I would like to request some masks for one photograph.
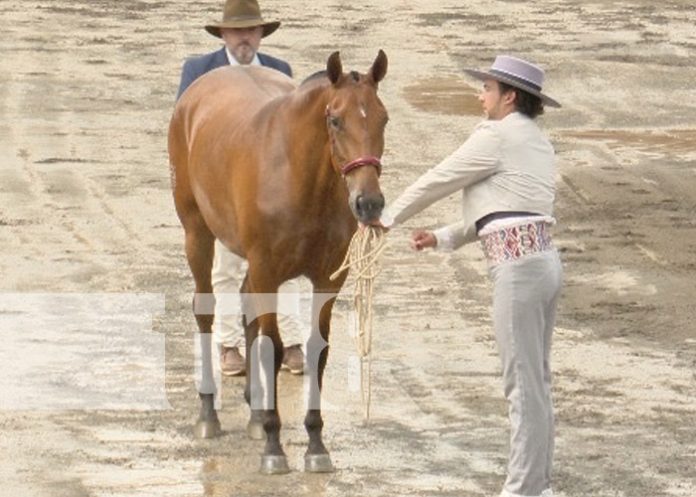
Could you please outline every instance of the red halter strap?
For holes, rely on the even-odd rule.
[[[352,171],[358,168],[365,166],[374,166],[377,170],[378,176],[381,175],[381,171],[382,167],[380,159],[374,156],[367,156],[365,157],[361,157],[352,161],[348,162],[341,167],[341,172],[343,176],[345,176]]]

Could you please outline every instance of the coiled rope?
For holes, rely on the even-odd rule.
[[[329,278],[333,281],[343,272],[350,269],[355,273],[354,278],[353,304],[355,312],[354,329],[353,335],[358,351],[360,363],[360,381],[365,420],[369,420],[371,395],[371,360],[372,330],[372,303],[374,287],[374,280],[380,271],[378,260],[386,247],[385,231],[381,228],[369,226],[365,227],[361,226],[355,233],[352,238],[345,258],[341,265]]]

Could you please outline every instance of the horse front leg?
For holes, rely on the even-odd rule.
[[[261,472],[265,474],[284,474],[290,471],[280,440],[281,423],[277,403],[277,380],[282,361],[283,347],[277,324],[276,310],[277,304],[277,289],[251,280],[249,285],[254,293],[250,294],[252,315],[244,314],[250,324],[247,328],[247,340],[254,338],[251,344],[247,343],[247,360],[248,372],[247,395],[251,410],[251,417],[248,432],[253,435],[257,429],[255,425],[259,420],[265,434],[266,441],[261,460]],[[254,329],[258,328],[258,334]]]
[[[213,366],[213,359],[219,356],[217,345],[213,343],[211,332],[201,332],[198,334],[199,342],[199,349],[198,347],[200,365],[199,370],[198,388],[201,405],[198,419],[194,427],[194,434],[196,438],[203,439],[215,438],[221,434],[221,425],[215,407],[215,397],[219,394],[215,379],[215,369]]]
[[[212,291],[211,276],[214,237],[199,217],[188,224],[185,243],[188,262],[195,281],[195,291],[193,308],[198,327],[199,376],[196,381],[201,403],[199,417],[194,427],[194,434],[196,438],[213,438],[218,436],[222,430],[215,407],[215,398],[218,393],[213,360],[219,358],[219,352],[212,339],[212,334],[214,299]]]
[[[322,440],[323,420],[321,413],[321,391],[323,384],[323,376],[328,357],[329,348],[328,343],[332,311],[336,295],[335,293],[319,293],[315,291],[313,296],[312,313],[312,332],[306,348],[307,352],[307,370],[305,378],[308,393],[307,400],[307,411],[304,424],[309,438],[308,448],[305,454],[305,472],[324,473],[335,471],[329,453]]]
[[[260,399],[263,394],[263,390],[260,381],[252,381],[252,369],[251,360],[255,353],[253,349],[255,343],[257,347],[261,343],[256,341],[259,334],[259,319],[252,319],[254,315],[247,275],[244,280],[240,291],[242,314],[242,322],[245,333],[246,355],[246,371],[247,371],[244,395],[245,400],[250,410],[250,418],[247,424],[247,433],[248,437],[254,440],[262,440],[266,438],[266,434],[263,427],[262,414],[262,410],[257,408],[252,408],[252,398],[256,399]]]

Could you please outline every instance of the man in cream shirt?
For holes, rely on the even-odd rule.
[[[479,239],[489,263],[490,275],[494,285],[493,306],[493,324],[502,364],[505,396],[508,402],[511,433],[508,475],[500,497],[552,497],[551,474],[554,438],[549,357],[557,303],[562,285],[562,270],[560,260],[549,236],[555,195],[555,159],[553,147],[533,119],[544,111],[544,106],[561,107],[556,101],[541,92],[544,74],[542,69],[522,59],[500,55],[488,71],[466,70],[468,74],[484,82],[480,100],[488,119],[478,125],[462,146],[439,164],[427,171],[388,207],[381,220],[383,226],[390,228],[405,221],[438,200],[458,191],[462,192],[463,218],[460,222],[434,231],[418,230],[413,233],[412,245],[417,251],[425,248],[454,249]]]

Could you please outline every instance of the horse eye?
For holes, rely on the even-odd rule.
[[[330,116],[329,118],[329,122],[332,127],[336,129],[339,129],[341,124],[341,121],[339,117],[334,116]]]

